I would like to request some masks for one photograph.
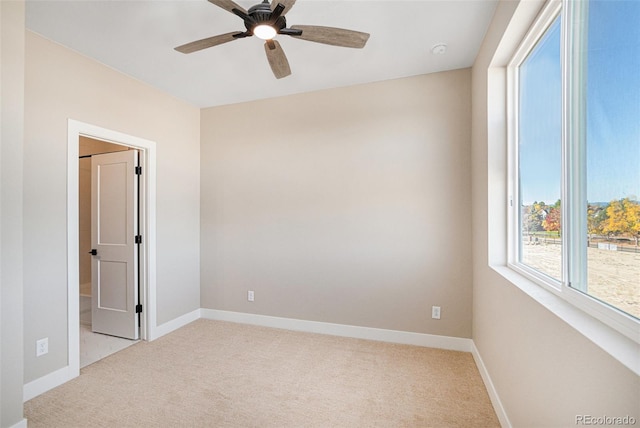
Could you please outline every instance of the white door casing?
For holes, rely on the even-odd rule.
[[[92,156],[92,220],[91,233],[92,251],[97,251],[92,257],[92,328],[94,332],[132,339],[139,339],[139,318],[136,309],[139,303],[138,282],[138,246],[135,239],[138,234],[138,187],[136,171],[138,164],[138,150],[124,151]]]
[[[139,150],[143,169],[141,177],[141,230],[144,237],[141,245],[140,288],[140,299],[144,306],[141,318],[140,337],[144,340],[154,340],[163,334],[157,325],[156,302],[156,230],[157,146],[156,142],[69,118],[67,140],[67,331],[68,335],[67,352],[68,364],[55,372],[30,382],[24,385],[24,402],[31,399],[80,375],[79,298],[79,221],[78,217],[79,163],[79,137],[83,136],[127,146]]]

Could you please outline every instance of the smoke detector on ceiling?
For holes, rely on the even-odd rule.
[[[431,52],[436,55],[440,55],[445,54],[447,49],[447,45],[443,43],[439,43],[441,44],[437,44],[432,47]]]

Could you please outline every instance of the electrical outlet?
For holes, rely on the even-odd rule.
[[[44,338],[36,341],[36,356],[38,357],[44,355],[48,353],[48,338]]]
[[[250,290],[249,289],[247,296],[248,301],[253,302],[254,300],[254,291]]]
[[[438,306],[432,306],[432,318],[435,319],[440,319],[441,312],[441,308]]]

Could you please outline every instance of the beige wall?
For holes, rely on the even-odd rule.
[[[78,194],[79,204],[79,282],[80,295],[91,296],[91,256],[89,252],[91,249],[91,158],[81,158],[79,161],[79,190]]]
[[[23,241],[22,229],[23,221],[23,149],[24,127],[24,67],[25,63],[24,46],[24,28],[25,16],[24,1],[0,1],[0,202],[0,427],[11,427],[23,421],[22,398],[23,372],[23,259],[22,255]]]
[[[504,126],[504,115],[488,113],[499,110],[504,100],[504,73],[500,67],[489,70],[489,64],[504,63],[505,59],[493,57],[510,22],[516,24],[526,16],[533,18],[542,5],[540,1],[517,2],[502,1],[473,68],[473,286],[473,338],[512,425],[516,427],[555,427],[576,425],[576,415],[609,416],[633,416],[640,421],[640,380],[635,374],[566,323],[489,267],[489,263],[504,264],[505,257],[503,241],[505,226],[506,204]],[[527,28],[514,32],[513,25],[507,38],[514,47]]]
[[[574,426],[576,414],[609,415],[639,414],[640,386],[637,376],[488,267],[490,226],[500,220],[500,188],[499,172],[505,159],[490,155],[487,123],[488,99],[504,97],[502,93],[487,93],[487,68],[518,2],[501,2],[473,71],[462,70],[199,111],[29,32],[27,32],[24,164],[30,167],[24,179],[24,358],[26,383],[66,365],[66,134],[68,117],[158,142],[158,319],[160,324],[199,307],[462,337],[473,337],[513,426]],[[20,196],[22,184],[7,183],[3,177],[22,176],[20,166],[5,167],[21,155],[5,158],[5,88],[3,75],[2,206],[2,426],[21,420],[21,375],[5,369],[22,365],[21,337],[5,320],[23,322],[21,309],[5,310],[20,302],[21,283],[8,294],[5,278],[6,245],[22,245],[22,238],[6,240],[6,228],[20,226],[21,217],[5,218],[6,192]],[[36,360],[32,346],[40,337],[49,337],[50,354]],[[442,305],[442,321],[430,320],[430,305]],[[246,290],[256,291],[256,302],[246,301]],[[9,2],[1,2],[3,24]],[[6,53],[3,25],[3,67]]]
[[[308,320],[461,337],[471,337],[470,171],[470,73],[468,69],[203,110],[201,121],[202,307]],[[442,320],[431,320],[431,305],[442,306]],[[247,290],[255,290],[255,303],[247,302]]]
[[[26,40],[25,141],[24,152],[25,164],[30,166],[24,181],[24,216],[25,304],[24,315],[25,383],[67,366],[67,279],[66,240],[67,120],[72,119],[157,142],[157,323],[162,324],[199,308],[199,143],[199,110],[35,34],[27,31]],[[34,350],[35,340],[49,337],[49,353],[36,359]]]

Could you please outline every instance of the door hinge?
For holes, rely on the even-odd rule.
[[[141,175],[142,173],[142,167],[140,166],[136,166],[135,169],[135,174],[137,175]]]
[[[136,313],[141,313],[142,311],[142,304],[137,304],[136,307]]]
[[[135,238],[135,244],[141,244],[142,242],[142,236],[140,235],[136,235]]]

